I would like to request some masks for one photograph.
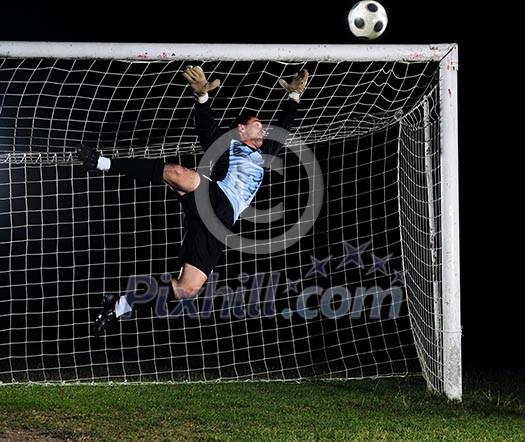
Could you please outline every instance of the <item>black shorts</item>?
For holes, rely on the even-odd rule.
[[[224,243],[225,237],[221,240],[217,239],[208,229],[202,220],[200,216],[196,205],[194,192],[190,192],[179,198],[182,207],[185,215],[183,238],[178,260],[182,264],[187,263],[196,267],[208,276],[217,264],[221,256],[224,249]],[[211,205],[220,221],[229,229],[233,226],[233,209],[229,200],[216,182],[208,181],[210,198]],[[201,176],[201,183],[206,179]]]

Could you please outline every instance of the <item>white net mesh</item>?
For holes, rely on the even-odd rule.
[[[439,205],[438,62],[389,62],[163,61],[27,58],[0,58],[0,258],[4,271],[0,277],[0,380],[5,381],[144,381],[345,378],[423,373],[434,388],[441,390],[440,263],[434,259],[440,240]],[[255,109],[263,122],[272,123],[285,95],[278,82],[305,67],[310,71],[310,82],[301,102],[290,143],[299,138],[312,149],[322,169],[325,201],[314,227],[290,248],[265,257],[227,250],[198,299],[167,304],[168,317],[153,301],[119,322],[118,331],[96,340],[91,337],[91,325],[100,308],[103,292],[123,293],[129,275],[156,275],[174,271],[182,234],[182,212],[171,192],[163,185],[142,186],[128,177],[83,173],[74,156],[74,146],[80,141],[99,148],[106,157],[169,158],[193,168],[202,154],[192,122],[193,99],[180,73],[187,64],[200,64],[210,79],[221,78],[222,86],[211,94],[211,104],[220,125],[225,128],[242,109]],[[279,235],[298,222],[310,190],[303,169],[296,156],[284,150],[284,175],[272,173],[256,196],[255,207],[262,208],[283,204],[283,218],[268,225],[241,220],[236,232],[259,240]],[[428,192],[428,165],[433,176]],[[429,197],[435,212],[429,213]],[[425,161],[425,148],[432,161]]]

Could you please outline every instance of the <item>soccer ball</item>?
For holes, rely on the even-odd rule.
[[[370,40],[376,39],[378,37],[385,31],[388,21],[386,10],[381,4],[376,1],[370,0],[364,0],[357,3],[350,9],[348,16],[348,22],[351,32],[357,37],[361,39]]]

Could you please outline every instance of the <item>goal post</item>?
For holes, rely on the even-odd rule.
[[[160,382],[216,380],[279,380],[334,379],[422,375],[431,389],[461,400],[461,342],[459,260],[457,98],[457,46],[453,44],[417,45],[328,45],[0,42],[0,258],[6,271],[1,277],[0,382]],[[256,195],[255,211],[279,206],[282,216],[261,223],[244,216],[227,242],[228,249],[198,297],[185,303],[147,303],[119,323],[118,332],[94,340],[89,330],[105,292],[122,292],[130,276],[173,273],[183,231],[183,214],[168,188],[162,185],[140,185],[123,176],[83,173],[73,151],[79,141],[94,146],[110,157],[162,158],[196,168],[204,157],[191,118],[194,101],[180,72],[188,64],[200,64],[210,79],[219,78],[222,86],[209,95],[217,123],[224,128],[244,109],[256,110],[264,124],[273,124],[286,96],[278,81],[306,67],[311,75],[279,164]],[[272,244],[272,237],[286,238],[286,247],[272,247],[263,255],[254,255],[245,243]],[[307,226],[300,214],[317,203],[316,221]],[[312,201],[312,185],[318,193]]]
[[[460,298],[459,239],[459,214],[458,149],[458,115],[457,108],[458,86],[457,81],[458,53],[457,49],[448,53],[440,64],[441,116],[442,183],[443,245],[442,255],[443,267],[443,340],[444,390],[449,398],[460,400],[462,395]]]
[[[300,61],[402,61],[407,62],[440,61],[452,50],[457,50],[455,44],[409,45],[386,45],[304,44],[288,44],[284,46],[275,44],[222,44],[217,43],[201,44],[125,43],[35,42],[14,42],[1,42],[0,56],[16,58],[40,58],[103,59],[147,61],[204,60],[236,61],[247,60],[267,60],[287,62]]]

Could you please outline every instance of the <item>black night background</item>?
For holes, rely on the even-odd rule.
[[[520,211],[522,184],[518,185],[510,181],[518,174],[518,151],[522,143],[520,127],[514,121],[522,109],[511,111],[509,102],[519,95],[513,89],[521,89],[518,68],[502,54],[509,43],[502,34],[491,29],[490,11],[484,8],[450,2],[392,1],[383,0],[389,15],[388,28],[377,44],[404,43],[408,44],[459,43],[459,169],[460,191],[461,284],[464,369],[484,367],[502,369],[523,368],[523,310],[521,306],[523,294],[521,268],[522,244],[516,220]],[[128,2],[120,4],[95,0],[87,2],[60,1],[10,2],[2,5],[2,23],[0,27],[0,40],[112,42],[207,43],[335,43],[358,44],[347,28],[346,15],[353,2],[319,2],[311,7],[305,1],[281,2],[272,1],[220,2]]]

